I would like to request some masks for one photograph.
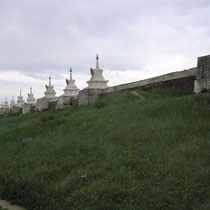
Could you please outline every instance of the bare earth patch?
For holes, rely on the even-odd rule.
[[[4,210],[2,209],[11,210],[27,210],[23,208],[15,205],[12,205],[6,201],[2,200],[0,200],[0,209]]]

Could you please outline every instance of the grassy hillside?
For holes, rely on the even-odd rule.
[[[154,210],[185,209],[210,209],[210,94],[197,95],[189,94],[184,94],[177,90],[154,90],[146,93],[140,92],[144,99],[129,92],[121,92],[109,95],[89,106],[51,112],[34,113],[23,116],[16,116],[5,118],[0,118],[0,199],[4,199],[23,206],[28,209],[46,209],[50,210],[69,209],[109,210],[116,209],[150,209]]]

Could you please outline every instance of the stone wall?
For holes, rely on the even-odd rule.
[[[193,68],[179,72],[175,72],[167,74],[152,78],[124,84],[119,85],[111,87],[108,88],[103,91],[103,94],[106,94],[118,91],[133,89],[141,88],[144,90],[149,90],[153,88],[182,88],[189,89],[193,91],[194,86],[194,82],[196,78],[196,74],[197,68]]]
[[[208,56],[206,56],[198,57],[198,62],[197,66],[198,65],[197,73],[196,77],[197,75],[197,81],[201,82],[202,81],[206,81],[210,79],[210,74],[209,70],[210,66],[210,55]]]
[[[22,112],[22,108],[21,108],[17,106],[13,106],[12,109],[12,114],[21,114]]]
[[[36,106],[34,105],[25,103],[24,105],[23,103],[22,112],[24,114],[30,113],[35,111]]]
[[[206,56],[203,56],[198,58],[197,70],[196,79],[194,87],[194,92],[197,93],[201,92],[205,90],[209,91],[210,89],[210,55]]]
[[[104,90],[102,89],[91,89],[87,88],[82,90],[79,92],[78,102],[78,106],[84,106],[92,103],[99,98],[100,98],[100,97]]]
[[[83,105],[87,105],[92,103],[103,95],[119,91],[126,90],[136,89],[141,88],[144,90],[149,90],[153,88],[174,88],[187,89],[193,91],[194,87],[194,82],[196,79],[196,74],[197,68],[193,68],[179,72],[175,72],[148,79],[119,85],[111,87],[104,89],[84,89],[79,92],[79,97],[78,104],[79,106]]]
[[[187,77],[176,79],[160,82],[146,85],[141,88],[146,91],[147,90],[148,90],[155,88],[172,88],[187,89],[192,91],[193,93],[194,86],[194,82],[196,78],[196,76],[189,76],[191,77]]]
[[[0,108],[0,114],[1,116],[6,115],[10,112],[10,109],[8,108]]]
[[[202,92],[205,88],[210,91],[210,55],[206,55],[208,56],[203,56],[198,58],[198,63],[197,67],[182,71],[175,72],[147,79],[134,82],[128,83],[106,88],[105,89],[87,88],[80,91],[78,97],[66,97],[62,96],[57,98],[52,99],[43,97],[37,100],[36,107],[37,111],[61,109],[68,108],[72,106],[81,106],[90,104],[102,96],[111,93],[119,91],[135,89],[141,89],[146,91],[155,88],[177,88],[190,90],[196,93]],[[29,112],[34,111],[34,107],[32,110],[28,105],[25,105],[23,112],[24,114]],[[22,109],[16,107],[12,107],[12,113],[22,113]],[[5,114],[4,110],[0,110],[0,114]]]
[[[44,98],[37,99],[36,106],[36,110],[38,111],[42,111],[50,109],[49,108],[49,102],[51,99],[43,97]]]

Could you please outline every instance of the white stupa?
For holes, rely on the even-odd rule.
[[[32,87],[30,87],[30,92],[29,95],[28,93],[27,104],[35,105],[36,101],[32,92]]]
[[[15,106],[15,103],[14,96],[12,96],[12,100],[10,102],[10,106],[11,108]]]
[[[96,69],[92,69],[92,67],[90,71],[92,76],[91,76],[91,80],[87,81],[88,85],[88,88],[93,89],[104,89],[108,87],[107,84],[108,80],[105,80],[102,74],[103,74],[103,70],[99,68],[99,58],[97,54],[96,61]]]
[[[17,105],[19,108],[23,108],[22,107],[24,103],[23,96],[21,94],[22,91],[20,89],[20,96],[18,96]]]
[[[62,96],[73,97],[79,95],[79,90],[75,84],[75,80],[72,79],[72,68],[70,68],[70,77],[69,81],[67,78],[66,80],[66,84],[67,84],[64,90],[63,89],[64,93]]]
[[[4,107],[5,109],[9,109],[9,105],[7,100],[7,96],[6,99],[4,103]]]
[[[55,95],[56,93],[54,89],[54,86],[51,85],[51,77],[49,77],[49,85],[45,85],[46,89],[45,93],[44,91],[45,97],[43,98],[48,98],[49,99],[57,97]]]
[[[4,104],[2,100],[1,107],[2,110],[4,108]]]

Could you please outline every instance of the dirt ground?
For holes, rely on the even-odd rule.
[[[27,210],[23,208],[15,205],[11,205],[9,202],[2,200],[0,200],[0,209],[2,210],[6,209],[4,210]]]

